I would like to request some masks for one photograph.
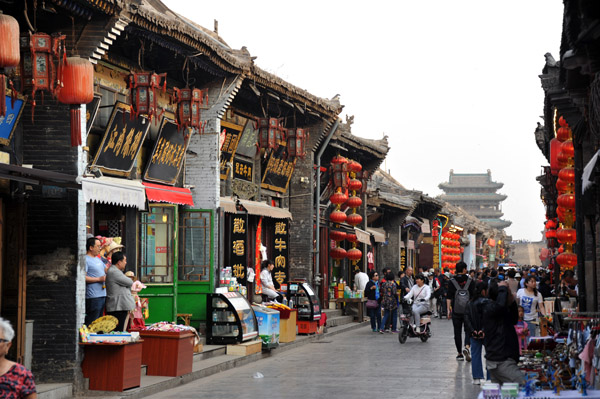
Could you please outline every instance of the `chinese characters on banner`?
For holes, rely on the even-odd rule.
[[[283,193],[287,192],[288,185],[294,170],[296,161],[296,158],[290,159],[285,159],[285,151],[284,153],[285,146],[279,146],[279,148],[271,154],[265,166],[263,163],[263,174],[261,187],[267,189]]]
[[[102,173],[121,175],[125,175],[129,173],[133,167],[134,163],[149,130],[150,124],[146,118],[142,116],[132,119],[130,115],[130,106],[118,101],[115,105],[102,141],[95,158],[93,164],[101,169]]]
[[[406,249],[405,247],[404,247],[400,249],[400,270],[405,270],[406,266],[407,266]]]
[[[255,294],[262,294],[262,286],[260,278],[261,267],[262,261],[261,248],[262,244],[261,240],[262,230],[262,225],[263,217],[261,216],[258,223],[257,228],[256,235],[255,260],[255,274],[256,276],[254,281],[255,283]]]
[[[272,272],[272,276],[275,287],[279,289],[282,283],[288,285],[289,275],[288,258],[289,236],[288,232],[289,222],[288,220],[283,219],[275,221],[273,239],[273,256],[274,268]]]
[[[253,180],[253,162],[248,161],[235,158],[234,161],[234,167],[233,176],[234,178],[250,182],[254,181]]]
[[[147,163],[144,176],[144,180],[157,182],[171,185],[175,184],[183,163],[185,153],[189,143],[189,139],[184,138],[184,134],[177,126],[174,121],[163,118],[158,137],[151,155]]]
[[[236,277],[239,284],[246,285],[247,252],[248,239],[247,238],[248,228],[247,223],[248,219],[246,214],[241,215],[233,214],[230,218],[231,223],[230,227],[231,235],[231,242],[229,256],[229,265],[231,266],[233,276]]]
[[[220,166],[220,179],[226,179],[229,171],[228,168],[229,168],[228,164],[233,165],[234,160],[234,156],[236,152],[239,140],[240,140],[243,127],[241,126],[221,121],[221,131],[225,133],[225,138],[221,147]]]
[[[440,257],[439,250],[439,245],[438,241],[439,237],[434,237],[433,242],[433,267],[438,269],[440,265],[439,260],[440,262],[439,255]]]

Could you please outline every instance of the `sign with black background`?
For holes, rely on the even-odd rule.
[[[248,237],[247,214],[230,214],[230,226],[231,238],[229,254],[229,266],[231,266],[233,276],[237,278],[237,282],[243,285],[246,285],[247,254],[248,242]]]
[[[234,162],[234,167],[233,176],[234,178],[250,182],[254,181],[253,180],[253,162],[244,160],[235,157]]]
[[[407,264],[406,253],[406,248],[404,247],[400,249],[400,270],[405,270]]]
[[[255,127],[256,121],[248,120],[245,125],[242,136],[238,144],[236,154],[246,156],[250,158],[254,158],[256,154],[257,148],[257,137],[258,131]]]
[[[147,162],[146,169],[144,175],[144,180],[163,183],[170,185],[174,185],[181,170],[186,150],[190,140],[184,138],[184,132],[179,129],[175,122],[164,117],[163,119],[155,145],[151,155]]]
[[[260,187],[283,193],[286,193],[295,166],[296,158],[286,160],[285,146],[279,146],[278,149],[272,152],[263,168],[262,183]]]
[[[278,290],[281,284],[288,284],[289,276],[288,258],[289,236],[289,221],[285,219],[278,220],[275,221],[273,239],[273,256],[274,268],[272,272],[272,277],[275,286]]]
[[[101,143],[94,160],[93,165],[98,166],[103,173],[123,176],[128,174],[133,167],[136,158],[141,148],[145,138],[149,130],[150,124],[146,117],[140,116],[132,120],[130,116],[130,106],[121,102],[117,102],[114,107]]]
[[[228,170],[227,164],[229,163],[233,164],[234,157],[242,132],[242,126],[236,125],[221,121],[221,131],[225,130],[225,139],[221,149],[220,162],[220,179],[226,179]]]

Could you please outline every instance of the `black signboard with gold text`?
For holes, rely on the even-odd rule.
[[[130,106],[118,101],[115,105],[105,132],[103,139],[94,159],[93,165],[98,167],[103,173],[117,175],[121,176],[126,175],[132,170],[135,160],[142,146],[144,140],[149,130],[150,124],[146,117],[140,116],[132,120],[130,116]]]
[[[243,127],[241,126],[221,121],[221,130],[225,132],[225,139],[221,148],[220,163],[220,179],[227,179],[228,169],[228,163],[233,164],[233,162],[237,147],[242,133]]]
[[[233,176],[234,178],[250,182],[254,181],[253,180],[253,162],[235,158],[234,161],[234,167]]]
[[[183,131],[179,129],[175,122],[166,118],[163,118],[158,137],[151,155],[147,162],[146,169],[144,175],[144,180],[162,183],[170,185],[174,185],[181,170],[186,150],[189,143],[189,137],[186,139]],[[187,131],[191,132],[191,128]]]
[[[406,266],[407,266],[406,249],[407,248],[403,247],[400,250],[400,270],[405,270]]]
[[[231,239],[229,257],[229,266],[231,266],[233,276],[237,278],[237,282],[243,285],[247,284],[246,283],[247,256],[248,246],[248,241],[247,214],[230,214],[230,233]]]
[[[288,231],[289,225],[289,221],[284,219],[275,221],[275,228],[273,236],[273,256],[274,268],[272,272],[273,283],[278,290],[282,283],[288,285],[289,277],[288,257],[289,237]]]
[[[261,187],[282,193],[286,193],[295,166],[296,158],[289,158],[285,159],[285,146],[279,146],[279,148],[271,154],[265,166],[263,166],[263,174]]]

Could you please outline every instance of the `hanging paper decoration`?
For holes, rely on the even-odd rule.
[[[0,42],[0,68],[10,68],[18,66],[20,61],[19,38],[19,26],[17,20],[11,16],[5,15],[0,12]],[[0,117],[6,116],[6,103],[5,105],[7,77],[3,74],[0,74]],[[16,94],[13,87],[12,90],[12,95],[14,99]],[[12,87],[12,81],[8,80],[8,84]]]
[[[441,235],[441,242],[442,246],[441,251],[441,257],[443,262],[442,267],[454,270],[457,262],[461,260],[461,256],[460,255],[461,251],[460,244],[460,234],[452,233],[447,231],[443,231]]]
[[[166,92],[166,73],[158,74],[151,72],[139,72],[137,73],[131,73],[129,77],[130,101],[131,105],[131,117],[136,119],[138,115],[146,115],[151,122],[156,116],[155,124],[160,118],[163,112],[159,115],[157,113],[158,106],[156,90],[162,88],[163,93]]]
[[[560,127],[557,132],[557,138],[561,143],[558,158],[561,168],[558,172],[558,179],[556,185],[559,195],[557,199],[557,207],[556,211],[561,224],[557,230],[546,230],[546,237],[553,240],[552,244],[554,249],[557,245],[556,241],[560,242],[564,251],[556,257],[557,263],[564,269],[571,269],[577,265],[577,255],[573,253],[573,246],[576,241],[576,231],[573,227],[575,218],[575,204],[576,200],[574,188],[575,175],[574,166],[574,148],[572,138],[572,132],[566,120],[562,116],[558,119]]]
[[[287,129],[287,146],[288,156],[293,157],[304,157],[306,154],[306,142],[308,139],[308,130],[299,128],[295,129]]]
[[[330,197],[330,202],[336,206],[335,210],[329,216],[330,221],[338,227],[340,223],[347,221],[347,217],[345,213],[341,211],[341,205],[345,203],[348,199],[348,196],[344,192],[346,184],[346,166],[348,162],[347,159],[338,155],[331,160],[331,173],[332,177],[331,184],[335,187],[335,191]],[[339,260],[345,258],[348,253],[341,247],[339,243],[346,238],[346,233],[343,233],[344,235],[343,240],[340,233],[337,237],[339,240],[331,237],[331,233],[335,235],[342,232],[333,233],[333,230],[330,234],[330,238],[335,241],[336,246],[330,250],[330,255],[335,261],[336,267],[339,263]]]
[[[184,129],[184,133],[190,127],[198,129],[199,132],[202,132],[204,128],[201,121],[201,109],[208,109],[208,89],[201,90],[197,89],[183,88],[185,89],[174,88],[174,94],[172,98],[172,102],[177,104],[177,109],[176,113],[178,129]]]
[[[31,88],[32,122],[34,118],[34,111],[36,104],[35,96],[37,91],[42,91],[42,102],[44,91],[55,97],[62,86],[62,73],[63,65],[66,59],[66,48],[65,44],[66,36],[57,33],[51,35],[40,32],[21,37],[21,48],[23,52],[23,56],[21,59],[21,76],[23,88]]]
[[[362,185],[361,180],[357,179],[357,173],[362,172],[362,165],[356,161],[350,160],[347,165],[347,169],[351,178],[348,182],[348,188],[351,192],[351,195],[346,202],[347,206],[352,209],[352,213],[347,216],[346,222],[352,226],[357,226],[361,224],[363,220],[363,217],[357,213],[357,209],[359,209],[363,202],[360,196]],[[348,252],[348,259],[352,260],[354,266],[362,257],[362,252],[357,247],[357,239],[352,242],[352,248]]]
[[[65,62],[62,69],[62,85],[58,89],[58,101],[64,104],[70,104],[70,110],[71,140],[71,146],[78,146],[82,144],[81,125],[81,118],[80,105],[88,103],[92,101],[94,93],[93,80],[93,66],[90,61],[79,57],[68,57]]]

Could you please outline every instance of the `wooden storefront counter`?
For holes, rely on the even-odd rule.
[[[140,336],[143,340],[142,363],[147,366],[146,375],[165,376],[180,376],[192,372],[194,345],[195,336],[193,332],[187,331],[180,332],[146,331],[139,331]]]
[[[366,296],[359,298],[337,298],[328,300],[331,302],[341,303],[345,308],[346,304],[355,304],[357,311],[357,318],[359,322],[364,322],[364,310],[365,306],[364,304],[367,300]],[[344,308],[344,313],[346,313],[345,310]]]
[[[280,327],[279,342],[282,343],[292,342],[296,340],[296,328],[297,314],[297,310],[293,309],[286,312],[280,312]]]
[[[80,343],[85,349],[84,359],[81,366],[84,377],[89,379],[89,390],[119,391],[140,386],[141,376],[142,352],[142,341],[130,343]]]

